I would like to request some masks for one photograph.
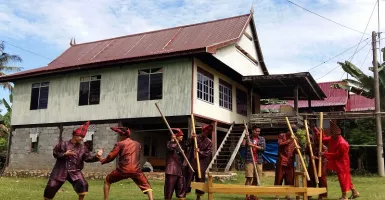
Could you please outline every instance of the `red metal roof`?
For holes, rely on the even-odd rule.
[[[0,81],[8,81],[23,77],[45,74],[50,73],[53,71],[57,72],[73,70],[97,63],[99,68],[102,63],[120,63],[116,61],[125,61],[140,60],[152,58],[155,56],[176,55],[182,55],[187,52],[191,53],[204,52],[214,53],[216,49],[225,46],[236,43],[240,39],[248,24],[252,18],[252,14],[247,14],[239,16],[196,24],[143,33],[114,38],[92,42],[74,45],[69,48],[47,66],[30,70],[24,71],[1,77]]]
[[[353,94],[348,99],[348,94],[345,90],[341,89],[335,89],[331,87],[334,84],[339,82],[338,81],[334,82],[317,83],[326,95],[328,97],[323,100],[317,100],[311,101],[311,107],[322,107],[341,106],[345,106],[345,111],[361,111],[374,110],[374,99],[370,99],[365,97]],[[280,105],[261,105],[261,109],[266,109],[279,110]],[[308,108],[308,101],[302,100],[298,102],[298,108]],[[294,107],[294,101],[288,101],[285,105],[290,105]]]
[[[354,95],[350,95],[347,106],[346,111],[362,111],[375,110],[375,101],[374,99],[370,99],[359,95],[353,94]]]
[[[331,87],[334,84],[339,82],[334,81],[336,82],[328,82],[318,83],[319,87],[320,87],[327,97],[323,100],[319,100],[311,101],[311,106],[314,107],[320,107],[339,106],[345,106],[347,102],[348,96],[347,92],[345,90],[341,89],[335,89]],[[303,101],[303,100],[298,102],[298,107],[300,108],[304,108],[308,107],[308,101]],[[290,101],[287,103],[293,106],[294,106],[294,101]]]

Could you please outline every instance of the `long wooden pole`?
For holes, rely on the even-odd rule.
[[[252,157],[253,164],[255,175],[256,173],[257,182],[257,186],[259,186],[260,185],[260,181],[257,169],[255,158],[253,154],[253,150],[252,148],[254,147],[250,146],[249,145],[250,154]],[[244,119],[244,123],[246,134],[247,132],[248,138],[247,136],[248,143],[251,143],[250,137],[249,135],[248,128]]]
[[[309,133],[307,120],[304,120],[306,132],[307,140],[310,152],[311,160],[313,168],[314,176],[316,183],[317,184],[319,184],[319,181],[316,168],[316,164],[314,158],[314,156],[312,148],[312,144],[310,140],[310,136]]]
[[[197,139],[196,137],[195,122],[194,116],[195,115],[191,114],[192,129],[192,133],[194,140],[194,146],[195,150],[198,149]],[[197,151],[195,151],[195,155],[197,164],[198,176],[199,179],[201,179],[201,170],[199,156],[199,152]]]
[[[192,171],[195,172],[184,152],[179,143],[177,139],[175,139],[176,142],[180,152],[181,152],[186,162]],[[163,119],[167,126],[172,136],[174,137],[174,134],[170,126],[169,125],[169,124],[161,111],[158,105],[157,104],[156,102],[155,104],[156,106]]]
[[[305,174],[307,178],[307,180],[311,181],[310,180],[310,178],[308,173],[307,168],[302,155],[298,147],[299,147],[296,139],[294,139],[294,144],[295,142],[297,152],[300,158],[301,163],[305,172]],[[287,124],[291,134],[292,138],[295,138],[295,136],[291,127],[288,117],[285,117]]]
[[[320,129],[321,133],[320,131],[319,142],[319,154],[318,171],[318,177],[321,177],[322,175],[322,158],[321,154],[323,147],[322,149],[323,145],[323,137],[322,139],[323,135],[323,112],[320,112]]]

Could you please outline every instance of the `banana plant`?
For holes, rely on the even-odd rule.
[[[345,79],[341,82],[332,85],[333,88],[339,89],[343,89],[350,92],[369,98],[374,99],[374,80],[372,76],[369,76],[364,73],[357,67],[353,64],[348,61],[343,62],[337,62],[341,66],[344,71],[356,79],[357,80],[349,79]],[[385,62],[381,64],[378,62],[379,70],[379,75],[380,97],[381,99],[385,98]],[[385,110],[385,101],[380,101],[382,111]],[[385,60],[385,47],[381,50],[382,52],[383,60]],[[372,72],[373,70],[371,67],[370,69]]]

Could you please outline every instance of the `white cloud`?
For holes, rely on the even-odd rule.
[[[176,1],[168,0],[158,1],[146,0],[136,1],[126,0],[70,1],[60,0],[54,1],[50,0],[28,1],[15,0],[0,4],[0,23],[7,26],[0,26],[0,34],[20,40],[31,38],[42,41],[42,46],[54,45],[63,50],[68,48],[70,37],[76,37],[76,42],[80,43],[181,25],[195,23],[243,14],[249,12],[251,0],[196,0]],[[259,0],[254,4],[255,20],[262,49],[270,73],[296,72],[305,71],[332,57],[357,43],[361,39],[361,34],[355,32],[334,24],[307,12],[283,0]],[[376,0],[292,0],[295,2],[313,11],[347,26],[363,32]],[[355,48],[342,56],[311,71],[316,79],[337,66],[336,61],[343,61],[351,56]],[[339,68],[318,81],[340,80],[343,71]],[[353,62],[360,66],[369,50],[368,46],[355,56]],[[369,35],[372,30],[377,30],[377,8],[367,31]],[[371,62],[371,56],[369,56],[363,68],[365,72],[369,72],[367,68]],[[381,7],[384,11],[385,5],[381,2]],[[385,11],[381,17],[385,19]],[[365,38],[371,36],[366,34]]]

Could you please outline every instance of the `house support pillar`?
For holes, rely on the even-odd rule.
[[[294,110],[296,115],[298,115],[299,111],[298,113],[298,90],[299,88],[297,84],[294,89]]]
[[[212,135],[212,156],[214,157],[217,151],[217,147],[218,149],[217,144],[217,123],[218,125],[217,121],[213,121],[211,124],[213,125],[214,129]]]

